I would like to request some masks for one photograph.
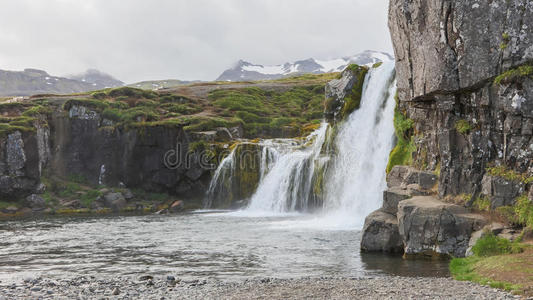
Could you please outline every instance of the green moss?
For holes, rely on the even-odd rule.
[[[500,75],[495,78],[494,83],[498,85],[502,84],[503,83],[508,83],[513,82],[521,78],[528,77],[533,78],[533,66],[529,65],[524,65],[507,71]]]
[[[487,167],[486,170],[489,175],[503,178],[510,181],[517,181],[521,182],[525,184],[533,183],[533,177],[531,177],[524,173],[519,173],[511,169],[509,169],[504,166],[496,166],[494,167]]]
[[[372,68],[378,68],[384,63],[382,62],[378,62],[374,64],[373,64]]]
[[[407,165],[411,164],[412,160],[412,153],[416,151],[416,147],[414,143],[414,139],[412,135],[412,129],[415,121],[405,117],[400,111],[397,104],[394,116],[394,122],[395,134],[397,138],[397,143],[389,155],[389,159],[386,171],[388,174],[392,169],[395,165]]]
[[[116,98],[121,96],[125,97],[138,99],[143,98],[150,99],[154,99],[158,97],[158,95],[156,92],[129,87],[120,87],[122,88],[118,88],[110,90],[107,94],[108,96]]]
[[[350,64],[346,69],[351,71],[356,79],[354,85],[351,90],[345,98],[345,101],[340,113],[340,119],[344,120],[347,116],[360,107],[360,105],[365,78],[368,71],[368,68],[356,65],[357,64]]]
[[[32,107],[31,107],[22,113],[23,116],[30,117],[34,117],[40,115],[46,115],[51,113],[52,111],[52,109],[48,106],[36,105]]]
[[[473,128],[471,124],[466,120],[460,119],[462,120],[458,120],[455,124],[455,129],[461,134],[468,134]]]
[[[72,106],[81,106],[85,107],[99,111],[102,111],[108,107],[110,107],[108,103],[104,101],[89,99],[72,99],[66,101],[63,106],[64,111],[65,110],[70,110]]]
[[[170,112],[188,115],[197,113],[203,110],[199,107],[193,107],[189,105],[183,104],[171,103],[167,103],[162,105],[161,104],[161,108],[166,110]]]

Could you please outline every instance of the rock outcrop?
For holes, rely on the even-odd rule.
[[[365,78],[369,68],[351,64],[341,74],[341,78],[330,81],[326,86],[325,93],[326,93],[325,114],[326,119],[331,123],[337,122],[342,120],[352,112],[359,107],[361,99],[362,91]]]
[[[470,213],[463,207],[457,205],[445,203],[430,196],[418,196],[407,200],[401,201],[398,206],[398,223],[400,234],[403,240],[405,255],[446,255],[458,257],[464,257],[468,248],[470,239],[472,233],[482,228],[486,223],[485,218],[479,215]]]
[[[361,243],[361,250],[372,252],[398,252],[403,253],[407,256],[449,256],[462,257],[466,255],[472,233],[481,229],[486,223],[485,217],[471,213],[464,207],[439,201],[431,190],[437,179],[436,175],[404,166],[395,166],[388,175],[387,182],[389,187],[383,194],[383,207],[366,217]]]
[[[434,1],[424,1],[390,0],[389,22],[396,58],[399,104],[399,110],[415,122],[413,139],[417,149],[413,154],[413,166],[423,169],[434,170],[440,167],[439,196],[469,194],[475,198],[481,190],[483,177],[489,164],[500,165],[519,173],[533,174],[533,138],[533,66],[533,32],[530,27],[533,22],[533,4],[529,0],[461,1],[440,0]]]

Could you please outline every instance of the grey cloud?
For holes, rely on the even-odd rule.
[[[31,67],[44,69],[55,75],[71,74],[94,68],[107,72],[126,82],[164,78],[212,80],[239,59],[265,64],[275,64],[312,57],[323,59],[354,54],[367,49],[391,52],[391,44],[387,26],[387,0],[160,0],[156,1],[126,0],[3,0],[0,12],[0,69],[20,69]]]

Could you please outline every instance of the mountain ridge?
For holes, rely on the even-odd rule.
[[[124,83],[103,72],[97,70],[91,69],[81,74],[64,77],[51,75],[46,71],[38,69],[28,68],[21,71],[0,70],[0,96],[29,96],[37,94],[46,94],[50,93],[57,94],[68,94],[92,91],[112,87],[116,87],[124,85]]]
[[[298,74],[304,74],[309,73],[314,74],[318,74],[334,72],[341,72],[348,65],[353,63],[370,66],[376,63],[394,59],[389,53],[368,50],[355,55],[326,60],[321,60],[312,58],[276,65],[267,65],[255,64],[241,59],[231,68],[224,71],[216,80],[219,81],[244,81],[265,80],[278,79]]]

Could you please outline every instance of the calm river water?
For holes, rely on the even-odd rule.
[[[320,226],[302,226],[314,223],[313,216],[298,215],[269,217],[248,217],[233,213],[215,212],[198,212],[177,215],[112,216],[96,217],[50,217],[34,220],[0,221],[0,281],[7,282],[20,280],[27,277],[66,277],[82,275],[107,276],[137,275],[174,276],[185,279],[206,279],[213,278],[230,281],[254,277],[271,277],[282,278],[326,276],[339,277],[378,276],[382,274],[394,274],[406,276],[448,276],[447,262],[408,261],[396,256],[361,254],[359,250],[360,230],[320,229]]]

